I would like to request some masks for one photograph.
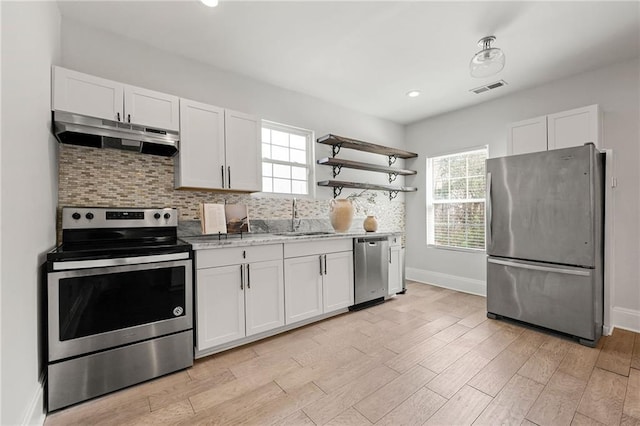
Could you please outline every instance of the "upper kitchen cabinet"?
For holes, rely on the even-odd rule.
[[[63,111],[93,117],[167,130],[178,130],[179,126],[178,97],[113,81],[67,69],[54,66],[52,70],[53,85],[52,104],[52,110]]]
[[[175,161],[175,188],[193,188],[215,190],[229,190],[255,192],[261,190],[259,138],[261,125],[257,117],[185,99],[180,99],[180,128],[181,140],[180,151]]]
[[[521,154],[583,145],[591,141],[597,147],[601,147],[600,134],[600,111],[598,105],[589,106],[539,117],[510,124],[508,127],[507,148],[507,155]]]
[[[593,142],[597,148],[601,148],[600,139],[600,113],[598,105],[593,105],[549,115],[547,116],[548,134],[548,149],[556,149],[583,145],[584,143]]]
[[[512,155],[543,151],[547,150],[547,117],[544,116],[513,123],[508,127],[508,137],[507,154]]]

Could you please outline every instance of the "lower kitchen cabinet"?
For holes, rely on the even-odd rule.
[[[283,326],[285,322],[284,317],[284,271],[282,257],[282,245],[208,250],[204,250],[196,252],[196,296],[195,300],[196,312],[196,347],[198,352]],[[247,262],[219,266],[225,263],[240,262],[242,259]]]
[[[269,261],[246,264],[246,285],[244,293],[245,304],[246,337],[270,330],[284,325],[284,287],[283,264],[282,260]]]
[[[389,282],[388,295],[393,295],[403,291],[404,269],[404,249],[399,245],[389,247]]]
[[[324,255],[323,284],[323,312],[328,313],[342,308],[346,308],[354,304],[354,282],[353,259],[353,251],[346,252],[332,253]]]
[[[286,323],[290,324],[323,314],[323,277],[321,272],[322,264],[322,257],[318,255],[286,259],[284,262],[285,268],[285,301]]]
[[[290,243],[284,245],[285,259],[285,302],[286,324],[291,324],[354,305],[354,285],[352,239],[327,241]]]

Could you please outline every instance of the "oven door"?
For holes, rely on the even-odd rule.
[[[69,270],[49,273],[47,279],[49,362],[140,341],[192,328],[192,259],[175,261]]]

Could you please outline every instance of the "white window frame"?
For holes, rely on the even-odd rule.
[[[486,210],[486,197],[474,199],[448,200],[444,202],[434,200],[433,193],[433,168],[432,164],[433,160],[437,158],[450,157],[480,151],[485,151],[487,159],[489,156],[489,149],[488,145],[482,145],[430,156],[426,160],[426,242],[428,247],[449,250],[471,252],[486,252],[486,227],[484,236],[485,248],[472,248],[452,246],[440,245],[435,243],[435,220],[434,205],[439,203],[446,204],[465,202],[481,202],[485,203],[485,212]],[[486,187],[484,192],[486,195]]]
[[[307,194],[299,194],[275,192],[267,192],[263,191],[254,195],[263,196],[289,198],[293,197],[300,198],[315,198],[315,176],[314,157],[315,159],[314,146],[315,136],[312,130],[302,128],[266,120],[261,120],[261,137],[260,144],[261,160],[260,177],[262,186],[262,167],[264,163],[289,165],[299,167],[306,167],[307,171]],[[262,129],[265,128],[306,137],[306,164],[283,161],[269,159],[262,157]]]

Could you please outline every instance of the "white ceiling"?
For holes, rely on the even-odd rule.
[[[580,2],[493,2],[361,1],[343,2],[313,1],[257,2],[220,0],[218,8],[209,8],[194,0],[184,1],[63,1],[58,4],[63,16],[202,62],[359,111],[403,124],[492,99],[512,92],[639,55],[639,25],[640,3],[600,1]],[[495,45],[506,53],[506,67],[497,75],[483,80],[469,77],[468,63],[478,48],[476,42],[485,35],[496,35]],[[501,79],[509,85],[477,96],[468,90]],[[421,97],[408,98],[405,93],[414,89],[422,91]]]

